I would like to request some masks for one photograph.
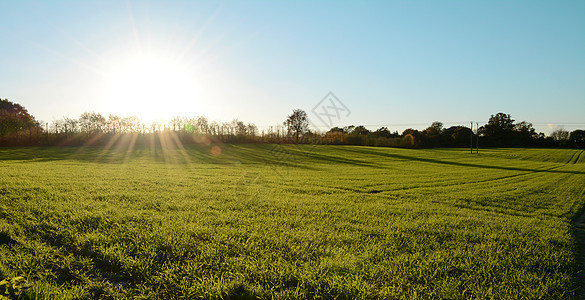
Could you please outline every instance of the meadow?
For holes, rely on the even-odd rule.
[[[469,149],[428,149],[420,150],[350,146],[297,145],[194,145],[185,147],[169,142],[155,146],[71,147],[49,148],[0,148],[0,279],[21,276],[27,281],[20,298],[49,299],[223,299],[470,299],[572,299],[580,293],[579,250],[573,220],[582,214],[585,202],[585,154],[583,150],[554,149],[481,149],[479,154],[469,154]]]

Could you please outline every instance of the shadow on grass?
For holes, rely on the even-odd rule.
[[[80,147],[18,147],[14,148],[10,147],[0,148],[0,161],[17,160],[24,160],[47,161],[60,160],[69,159],[75,152]]]
[[[356,158],[344,157],[337,155],[331,155],[324,151],[315,149],[308,145],[240,144],[221,144],[216,146],[222,149],[220,154],[214,154],[212,145],[188,145],[181,149],[165,149],[161,147],[152,147],[141,145],[128,149],[113,147],[109,149],[100,146],[82,147],[38,147],[0,148],[0,160],[14,160],[42,162],[46,161],[73,160],[89,162],[119,164],[138,159],[149,159],[159,163],[186,164],[192,163],[227,165],[236,163],[249,164],[258,164],[316,170],[316,164],[343,164],[374,168],[385,168],[366,159],[362,155],[372,155],[387,158],[456,166],[489,169],[528,172],[539,172],[573,174],[584,175],[584,171],[577,171],[546,169],[538,169],[490,165],[445,160],[386,152],[367,147],[349,147],[345,146],[335,147],[336,153],[345,152]]]
[[[207,164],[229,165],[238,163],[245,164],[258,164],[282,167],[287,167],[307,169],[315,169],[306,163],[306,153],[290,148],[290,144],[285,146],[260,144],[256,145],[241,145],[219,144],[217,145],[188,145],[183,148],[164,149],[161,145],[154,147],[143,145],[139,145],[131,149],[127,148],[95,146],[59,147],[34,147],[0,148],[0,161],[30,161],[39,162],[62,161],[75,161],[114,164],[120,164],[142,159],[146,162],[153,161],[157,163],[166,163],[183,165],[192,163]],[[216,146],[221,150],[213,150]]]
[[[557,173],[574,174],[585,174],[585,172],[579,171],[570,171],[547,169],[535,169],[515,167],[498,166],[477,164],[472,163],[458,162],[428,158],[419,157],[399,154],[376,151],[365,147],[361,147],[358,149],[345,147],[341,147],[337,149],[344,151],[359,154],[365,154],[397,159],[414,161],[438,164],[457,166],[489,169],[504,170],[514,171],[531,172]]]

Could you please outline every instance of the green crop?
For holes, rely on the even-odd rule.
[[[16,290],[22,298],[106,299],[110,298],[211,299],[228,298],[349,299],[469,299],[567,299],[575,297],[579,288],[579,254],[573,221],[583,210],[585,202],[585,155],[582,150],[544,149],[487,149],[471,155],[464,149],[415,150],[351,146],[229,145],[179,147],[169,142],[164,148],[137,147],[85,148],[0,148],[0,279],[21,278],[29,288]]]

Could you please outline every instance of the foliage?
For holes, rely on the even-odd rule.
[[[569,142],[571,147],[580,148],[585,148],[585,130],[576,130],[570,133]]]
[[[426,129],[423,132],[424,135],[432,137],[432,136],[436,136],[440,135],[443,130],[443,123],[436,121],[435,121]]]
[[[45,132],[38,123],[24,108],[7,100],[1,100],[0,111],[0,146],[37,145],[87,145],[107,145],[124,136],[135,140],[140,144],[150,144],[150,140],[160,140],[160,134],[169,134],[182,143],[188,144],[214,140],[229,143],[287,143],[291,142],[309,144],[358,145],[388,147],[421,148],[452,147],[469,147],[471,138],[484,147],[561,147],[584,148],[582,129],[570,133],[562,129],[555,130],[548,138],[542,133],[536,133],[532,123],[523,121],[516,124],[509,114],[499,113],[491,116],[488,123],[478,129],[479,137],[467,127],[461,126],[443,127],[443,123],[436,121],[422,131],[409,128],[400,133],[389,131],[387,127],[381,127],[373,131],[362,125],[354,126],[334,127],[326,132],[310,131],[308,118],[305,111],[297,109],[282,123],[286,127],[278,126],[260,131],[256,125],[235,119],[229,122],[210,121],[204,117],[195,117],[191,118],[176,116],[167,122],[154,122],[145,125],[135,116],[122,117],[111,114],[107,118],[96,112],[85,112],[78,119],[65,117],[52,122],[50,128]]]
[[[296,143],[299,143],[299,138],[302,134],[307,133],[309,129],[309,125],[308,118],[306,112],[300,109],[295,109],[291,115],[289,115],[283,124],[287,129],[289,133],[294,133],[296,138]]]
[[[568,142],[570,135],[571,134],[567,131],[561,128],[556,130],[551,133],[551,137],[554,141],[558,142],[558,144],[562,146],[566,146]]]
[[[13,138],[17,138],[19,134],[27,129],[32,136],[32,130],[37,131],[39,125],[26,109],[20,105],[7,100],[8,99],[0,99],[0,146],[6,139]]]

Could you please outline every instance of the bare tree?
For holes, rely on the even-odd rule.
[[[78,132],[78,124],[79,124],[78,120],[65,117],[62,121],[67,132],[68,133],[74,133]]]
[[[294,133],[296,137],[296,143],[298,143],[300,135],[304,134],[308,131],[309,125],[308,118],[306,112],[300,109],[295,109],[292,114],[288,116],[286,121],[282,123],[287,127],[287,129],[289,134]]]
[[[50,131],[56,134],[58,134],[65,131],[64,130],[65,126],[63,125],[65,124],[63,120],[55,120],[51,122],[51,127]]]
[[[106,118],[101,115],[101,114],[93,112],[85,112],[80,116],[79,121],[82,130],[88,134],[99,133],[103,132],[107,126]]]
[[[141,124],[138,118],[139,117],[132,116],[128,116],[130,117],[123,117],[121,120],[121,132],[128,133],[136,133],[141,131],[141,129],[144,125]]]
[[[212,121],[209,125],[209,134],[211,134],[213,136],[219,136],[220,134],[220,124],[216,121]]]
[[[211,134],[209,121],[204,117],[198,117],[195,123],[195,127],[198,128],[199,132],[203,134]],[[212,126],[216,125],[214,124],[210,125]]]
[[[249,123],[246,130],[248,135],[251,137],[255,137],[257,133],[258,129],[257,126],[251,123]]]
[[[110,133],[116,134],[117,133],[121,133],[121,118],[118,116],[111,114],[110,114],[106,123],[106,131]]]
[[[569,139],[569,132],[561,128],[552,132],[550,136],[556,141],[564,141]]]
[[[236,123],[234,124],[236,135],[239,136],[245,136],[247,133],[247,128],[244,122],[235,119],[231,122]]]
[[[182,130],[184,127],[185,123],[183,118],[178,116],[176,116],[170,121],[170,125],[172,126],[173,131],[182,131]]]

